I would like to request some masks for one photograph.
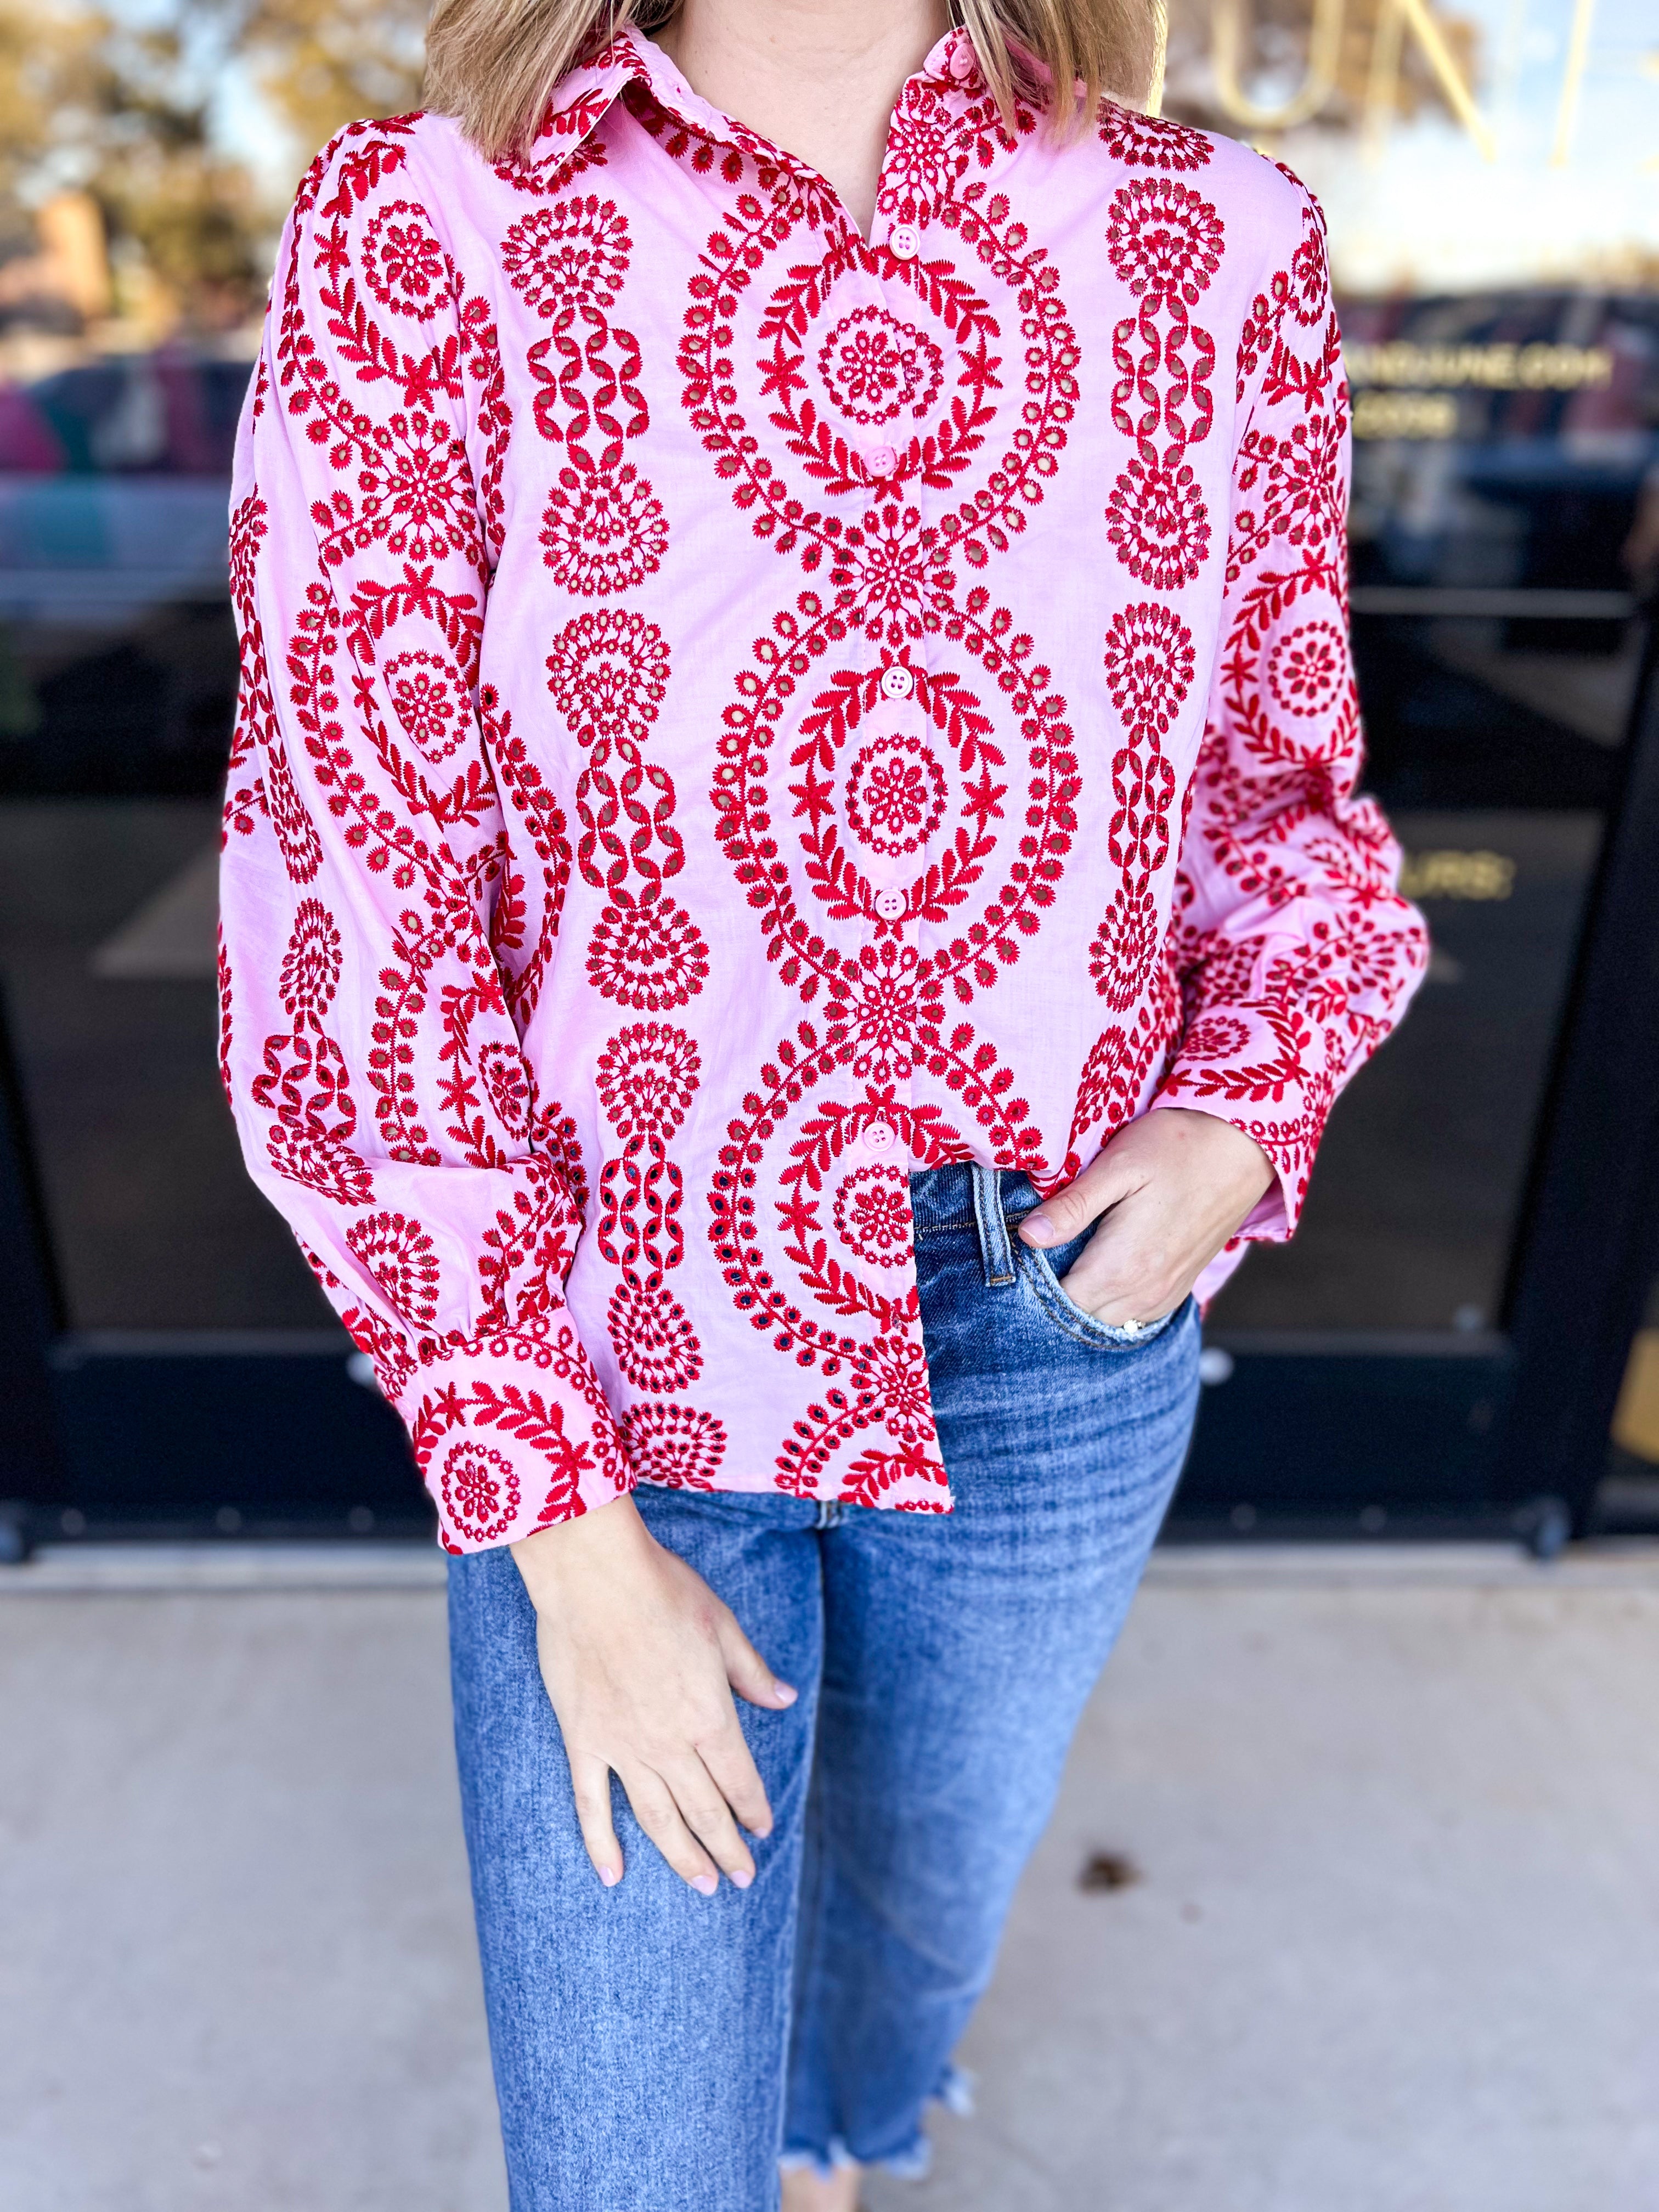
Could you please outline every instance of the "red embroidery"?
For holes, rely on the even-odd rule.
[[[1346,404],[1317,210],[1253,155],[1105,104],[1094,134],[1060,154],[1023,97],[1005,120],[956,33],[900,95],[872,240],[860,238],[823,179],[743,130],[679,114],[650,54],[625,36],[561,86],[532,148],[490,167],[438,118],[351,126],[307,173],[249,405],[231,532],[242,681],[227,798],[222,1058],[252,1161],[407,1423],[452,1549],[496,1543],[604,1502],[635,1479],[702,1489],[735,1481],[908,1510],[949,1504],[927,1389],[908,1172],[976,1158],[1056,1188],[1149,1103],[1206,1103],[1269,1151],[1293,1212],[1331,1097],[1395,1018],[1422,957],[1382,817],[1352,794],[1360,743],[1342,596]],[[1216,399],[1217,338],[1237,366]]]

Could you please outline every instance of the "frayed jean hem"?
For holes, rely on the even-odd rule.
[[[811,2169],[822,2179],[830,2179],[836,2171],[851,2166],[877,2166],[902,2179],[922,2179],[931,2168],[932,2144],[918,2125],[908,2143],[897,2151],[861,2157],[854,2154],[841,2136],[831,2136],[823,2150],[796,2146],[786,2148],[779,2159],[781,2172]],[[966,2118],[974,2115],[973,2075],[952,2064],[947,2064],[930,2099],[957,2117]]]

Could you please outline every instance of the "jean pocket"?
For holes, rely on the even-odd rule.
[[[1155,1342],[1179,1317],[1189,1301],[1184,1300],[1166,1315],[1139,1327],[1130,1328],[1107,1322],[1086,1310],[1066,1291],[1048,1251],[1015,1240],[1016,1248],[1034,1295],[1048,1316],[1073,1337],[1109,1349],[1133,1350]],[[1086,1237],[1055,1249],[1065,1255],[1067,1269],[1086,1244]]]

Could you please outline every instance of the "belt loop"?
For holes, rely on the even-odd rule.
[[[988,1287],[1006,1286],[1016,1281],[1015,1264],[1000,1196],[1000,1170],[970,1162],[975,1212],[984,1274]]]

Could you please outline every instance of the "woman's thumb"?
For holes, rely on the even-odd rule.
[[[728,1613],[721,1625],[720,1640],[728,1679],[733,1691],[750,1703],[778,1710],[793,1705],[799,1694],[797,1689],[776,1677]]]

